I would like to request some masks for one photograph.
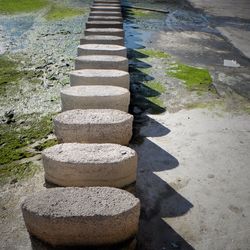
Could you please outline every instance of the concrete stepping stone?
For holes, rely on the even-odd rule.
[[[121,188],[135,182],[136,178],[137,160],[137,156],[136,152],[128,147],[115,144],[93,144],[71,143],[66,143],[64,144],[58,144],[43,151],[42,156],[45,173],[45,179],[49,182],[59,186],[70,187],[76,186],[76,187],[99,186],[108,186]]]
[[[130,101],[130,93],[127,89],[115,86],[95,85],[85,86],[80,86],[68,87],[61,90],[62,110],[63,111],[75,109],[110,109],[114,108],[128,113],[128,109]]]
[[[78,46],[77,52],[78,56],[87,55],[114,55],[126,57],[127,55],[127,51],[126,47],[118,45],[106,44],[86,44]]]
[[[92,2],[97,3],[121,3],[121,1],[119,0],[95,0]]]
[[[132,135],[132,130],[133,116],[125,112],[119,110],[107,109],[89,109],[85,110],[77,109],[63,112],[57,115],[54,119],[54,126],[55,134],[59,142],[62,143],[78,142],[81,143],[114,143],[124,145],[128,145]]]
[[[27,229],[30,234],[35,236],[39,239],[54,246],[77,246],[91,245],[93,246],[114,244],[128,239],[135,236],[137,232],[140,210],[140,201],[130,193],[124,190],[108,187],[93,187],[81,188],[72,187],[68,188],[59,188],[47,189],[34,194],[25,199],[21,206],[24,220]]]
[[[86,26],[87,30],[89,28],[123,28],[123,22],[115,21],[90,21],[86,22]]]
[[[92,85],[106,85],[119,86],[124,88],[129,89],[130,80],[129,73],[124,71],[116,70],[106,70],[86,69],[82,69],[84,70],[79,70],[71,71],[70,74],[70,84],[71,86]]]
[[[76,70],[81,69],[114,69],[119,70],[128,71],[128,59],[125,57],[118,56],[104,55],[91,55],[87,56],[80,56],[76,58],[75,63],[75,68]]]
[[[89,36],[85,36],[85,37],[80,39],[80,44],[110,44],[124,46],[124,38],[122,37],[117,36],[101,35],[91,35]]]
[[[122,15],[120,11],[111,11],[113,12],[109,11],[111,12],[101,11],[94,11],[90,12],[89,16],[116,16],[121,17]]]
[[[121,7],[104,6],[103,6],[91,6],[90,9],[92,11],[104,11],[108,12],[109,11],[118,12],[116,11],[121,11]]]
[[[90,16],[88,19],[88,21],[116,21],[121,22],[123,21],[122,17],[114,16]]]
[[[93,7],[98,6],[96,7],[100,6],[104,6],[107,7],[105,6],[110,7],[121,7],[121,4],[119,3],[106,3],[104,2],[100,3],[95,3],[95,1],[92,5]]]
[[[96,35],[102,35],[117,36],[124,37],[124,31],[123,29],[113,28],[88,28],[90,29],[85,29],[85,36]]]

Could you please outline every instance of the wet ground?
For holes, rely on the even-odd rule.
[[[142,205],[139,233],[137,239],[137,249],[149,250],[170,249],[249,249],[249,209],[250,203],[249,188],[250,114],[250,61],[220,34],[213,23],[220,22],[220,18],[214,18],[194,9],[186,1],[142,1],[124,1],[123,5],[132,5],[169,11],[169,13],[152,12],[128,8],[124,9],[126,40],[130,65],[132,99],[130,109],[135,118],[133,139],[131,145],[139,154],[138,179],[135,187],[137,196],[141,199]],[[24,129],[42,116],[60,111],[59,91],[68,81],[67,72],[73,68],[73,61],[87,14],[70,19],[50,22],[43,19],[43,10],[36,14],[24,14],[13,17],[0,16],[3,34],[0,39],[1,49],[5,56],[18,62],[18,71],[28,72],[14,83],[1,85],[0,115],[2,116],[2,128],[11,130]],[[35,162],[37,166],[35,171],[25,177],[25,170],[21,177],[12,169],[6,178],[5,171],[1,172],[2,183],[1,190],[1,249],[51,249],[38,241],[29,239],[20,212],[20,204],[26,195],[45,188],[40,159],[41,142],[53,139],[50,127],[42,136],[24,139],[28,152],[33,152],[32,157],[23,158],[3,164],[2,170],[11,164],[11,169],[20,167],[18,163]],[[235,60],[242,66],[238,68],[223,67],[224,59]],[[82,1],[72,1],[76,6],[87,7]],[[181,78],[184,69],[191,78]],[[7,113],[13,110],[15,118],[8,118]],[[196,82],[192,79],[197,72],[200,76]],[[1,149],[5,148],[6,142],[2,142]],[[40,144],[39,150],[33,149]],[[28,114],[29,119],[22,116]]]

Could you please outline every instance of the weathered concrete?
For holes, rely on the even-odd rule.
[[[137,160],[137,155],[134,150],[127,147],[116,144],[93,144],[71,143],[64,144],[59,144],[45,150],[42,154],[43,164],[45,172],[45,179],[49,182],[61,186],[74,186],[78,187],[97,186],[123,187],[135,182],[136,178]]]
[[[128,59],[125,57],[118,56],[100,55],[93,55],[89,56],[80,56],[76,58],[75,63],[75,69],[115,69],[119,70],[128,71]]]
[[[79,109],[75,110],[66,111],[62,113],[57,115],[54,119],[54,126],[55,134],[57,138],[60,143],[66,142],[93,143],[115,143],[123,145],[128,145],[132,135],[132,130],[133,116],[127,113],[118,110],[106,109],[92,109],[84,110]]]
[[[123,21],[122,17],[117,16],[113,16],[109,15],[111,16],[90,16],[88,19],[88,21],[117,21],[121,22]]]
[[[92,69],[86,70],[82,69],[84,70],[79,70],[71,71],[70,74],[70,84],[71,86],[90,85],[105,85],[118,86],[129,89],[130,80],[129,77],[129,73],[124,71],[116,70],[100,70]]]
[[[109,6],[111,7],[107,6],[94,6],[90,7],[91,11],[108,11],[106,12],[111,11],[121,11],[121,7],[115,7]]]
[[[70,110],[75,109],[110,109],[114,108],[128,113],[128,109],[130,101],[130,93],[127,89],[119,87],[114,86],[98,85],[93,85],[91,86],[80,86],[68,87],[62,90],[61,93],[62,107],[62,111]]]
[[[123,29],[113,28],[88,28],[90,29],[85,29],[84,34],[86,35],[84,36],[97,35],[102,35],[117,36],[124,37],[124,31]]]
[[[87,55],[114,55],[126,57],[127,55],[127,51],[126,47],[118,45],[104,44],[86,44],[78,46],[77,52],[78,56]]]
[[[79,245],[93,245],[114,244],[134,236],[138,229],[138,222],[140,210],[140,201],[128,192],[120,189],[105,187],[90,187],[88,188],[57,188],[49,189],[36,193],[25,200],[22,205],[22,211],[26,226],[29,233],[46,242],[52,245],[66,245],[70,246]]]
[[[119,0],[96,0],[92,3],[121,3],[121,1]]]
[[[94,11],[90,12],[89,16],[117,16],[121,17],[122,15],[120,11],[114,11],[110,12],[102,11]]]
[[[119,3],[93,3],[92,5],[93,7],[97,7],[101,6],[102,8],[102,6],[109,7],[121,7],[121,4]]]
[[[86,37],[80,39],[80,44],[112,44],[117,45],[124,46],[124,38],[122,37],[116,36],[98,35],[92,35],[88,36],[84,36]]]
[[[86,25],[85,23],[87,29],[90,28],[123,28],[123,22],[113,21],[88,21],[87,23],[86,21]]]

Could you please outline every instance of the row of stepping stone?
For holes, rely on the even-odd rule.
[[[85,37],[81,39],[77,50],[78,56],[75,61],[75,70],[70,73],[70,87],[61,90],[62,112],[54,118],[54,130],[59,144],[45,150],[42,155],[46,181],[60,187],[43,190],[27,198],[22,205],[23,216],[28,232],[39,239],[55,246],[87,245],[91,246],[115,244],[132,238],[137,234],[140,209],[140,202],[134,195],[124,190],[120,189],[136,181],[137,156],[136,152],[128,146],[132,133],[133,116],[128,113],[128,108],[130,101],[128,63],[126,46],[124,48],[124,34],[120,0],[95,0],[91,8],[91,12],[85,30]]]

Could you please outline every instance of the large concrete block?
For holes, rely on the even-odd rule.
[[[110,109],[114,108],[128,113],[128,109],[130,101],[130,93],[127,89],[115,86],[97,85],[89,86],[80,86],[68,87],[61,90],[62,110],[63,111],[75,109]]]
[[[101,6],[102,8],[102,6],[109,7],[121,7],[121,4],[119,3],[93,3],[92,6],[95,7]]]
[[[86,29],[91,28],[123,28],[123,22],[115,21],[89,21],[84,25],[86,25]]]
[[[94,11],[90,12],[89,16],[116,16],[121,17],[122,15],[123,14],[119,11],[105,12],[107,11]]]
[[[113,28],[88,28],[90,29],[85,29],[84,34],[86,35],[84,36],[98,35],[102,35],[117,36],[124,37],[124,31],[123,29]]]
[[[116,12],[121,11],[121,7],[104,6],[103,6],[92,6],[90,7],[91,11],[104,11],[109,12],[107,11]]]
[[[116,70],[104,70],[88,69],[86,70],[82,69],[84,70],[79,70],[71,71],[70,74],[70,84],[71,86],[92,85],[105,85],[118,86],[129,89],[130,80],[129,77],[129,73],[124,71]]]
[[[136,178],[137,160],[136,152],[128,147],[123,146],[116,144],[93,144],[71,143],[66,143],[64,144],[59,144],[45,150],[42,154],[43,164],[45,172],[45,179],[49,182],[61,186],[74,186],[78,187],[97,186],[108,186],[121,188],[135,182]]]
[[[117,36],[101,35],[93,35],[89,36],[85,36],[85,37],[80,39],[80,44],[112,44],[117,45],[124,46],[124,38],[122,37]]]
[[[121,22],[123,21],[122,17],[114,16],[90,16],[88,19],[88,21],[116,21]]]
[[[57,138],[60,143],[69,143],[73,142],[86,143],[114,143],[124,145],[128,145],[129,142],[132,136],[132,130],[133,116],[125,112],[119,110],[105,109],[88,109],[86,110],[78,109],[74,110],[66,111],[57,115],[54,119],[54,126],[55,134]]]
[[[78,246],[91,245],[93,246],[114,244],[128,239],[132,237],[137,233],[140,210],[140,201],[130,193],[120,189],[108,187],[98,187],[78,188],[72,187],[70,188],[56,188],[44,190],[29,196],[21,205],[23,216],[27,229],[30,234],[35,236],[39,239],[55,246]]]
[[[119,0],[94,0],[93,3],[121,3],[121,1]]]
[[[118,56],[102,55],[92,55],[88,56],[80,56],[76,58],[75,63],[75,68],[76,70],[81,69],[114,69],[119,70],[128,71],[128,59],[125,57]]]
[[[78,56],[89,55],[114,55],[126,57],[127,55],[127,51],[126,47],[118,45],[106,44],[86,44],[78,46],[77,51]]]

